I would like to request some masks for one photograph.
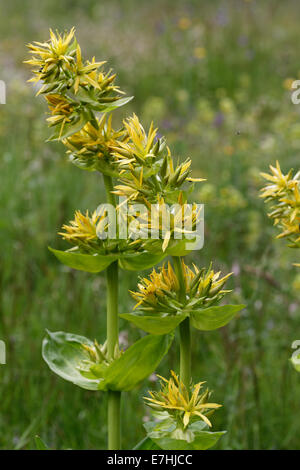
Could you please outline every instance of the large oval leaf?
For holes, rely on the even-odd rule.
[[[141,329],[151,334],[158,335],[164,335],[169,333],[175,329],[186,317],[186,314],[172,315],[164,316],[164,317],[157,315],[146,316],[136,313],[128,313],[124,314],[120,314],[119,316],[131,322]]]
[[[164,252],[163,252],[166,257],[167,255],[174,256],[184,256],[188,254],[195,249],[200,249],[198,248],[192,248],[195,243],[196,239],[190,240],[183,239],[181,240],[170,240],[168,245]],[[151,240],[151,244],[147,245],[147,251],[155,253],[161,253],[164,240]]]
[[[70,251],[66,251],[56,250],[49,247],[49,250],[64,264],[74,269],[80,270],[93,273],[97,273],[107,268],[111,263],[117,259],[117,255],[112,254],[102,255],[97,254],[93,255],[87,254],[77,253]]]
[[[188,442],[184,440],[177,439],[173,439],[169,437],[151,438],[161,449],[166,450],[206,450],[214,446],[218,441],[225,433],[225,431],[215,432],[203,431],[199,431],[195,438],[192,442]]]
[[[226,305],[222,306],[215,306],[202,309],[196,311],[192,311],[190,314],[191,322],[194,327],[200,330],[205,331],[217,329],[226,325],[236,314],[236,313],[245,308],[245,305]]]
[[[99,102],[92,106],[94,110],[99,111],[103,113],[107,113],[122,106],[123,106],[129,102],[135,97],[132,96],[128,97],[121,98],[110,103],[103,103]]]
[[[84,378],[78,369],[78,365],[84,360],[89,359],[88,354],[81,346],[82,343],[92,347],[93,344],[90,340],[82,336],[63,332],[53,332],[47,331],[48,335],[44,338],[42,346],[42,354],[43,358],[51,370],[58,375],[68,381],[88,390],[99,390],[99,379],[96,380]]]
[[[149,437],[146,437],[140,441],[133,449],[134,450],[159,450],[160,448],[159,446],[152,441]]]
[[[135,271],[139,271],[147,269],[152,267],[162,261],[166,255],[162,252],[157,254],[155,253],[144,252],[140,253],[135,253],[123,254],[119,259],[119,265],[122,269],[126,270]]]
[[[222,435],[226,434],[226,431],[214,432],[206,431],[203,421],[197,421],[188,426],[188,430],[174,430],[174,426],[170,425],[169,419],[161,422],[153,421],[144,424],[148,437],[162,449],[165,450],[205,450],[210,448],[215,445]],[[182,437],[177,439],[176,435]]]
[[[139,340],[130,347],[117,359],[113,361],[110,365],[105,367],[101,364],[95,364],[88,373],[83,373],[78,369],[84,360],[90,361],[90,357],[81,345],[84,344],[93,347],[93,342],[82,336],[77,335],[64,332],[51,332],[47,331],[48,335],[43,341],[42,352],[43,357],[51,370],[64,379],[85,389],[92,390],[100,390],[104,391],[111,390],[127,391],[133,389],[143,380],[153,372],[167,352],[173,339],[171,336],[160,336],[148,335]]]
[[[104,270],[113,262],[118,259],[120,267],[125,270],[140,271],[152,267],[161,261],[166,256],[163,253],[157,254],[145,252],[137,253],[133,253],[107,254],[103,255],[97,254],[83,254],[78,252],[57,250],[49,247],[49,250],[64,264],[74,269],[80,270],[93,273],[97,273]]]
[[[115,360],[107,369],[105,380],[107,388],[117,391],[127,391],[131,390],[137,386],[155,370],[167,352],[172,342],[173,338],[171,335],[162,336],[148,335],[140,339],[124,352],[119,359]]]

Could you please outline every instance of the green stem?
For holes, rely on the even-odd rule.
[[[113,184],[111,176],[103,175],[106,193],[107,202],[115,206],[116,205],[115,200],[115,195],[112,193],[113,189]]]
[[[119,330],[118,323],[118,261],[114,261],[106,270],[107,286],[107,350],[109,360],[114,358],[115,351],[119,344],[118,341]],[[120,415],[121,393],[119,392],[110,390],[108,393],[108,450],[119,450],[121,447],[121,430]],[[104,175],[104,179],[107,201],[115,206],[115,197],[111,192],[113,189],[113,185],[111,177]]]
[[[190,320],[188,316],[179,326],[180,336],[180,376],[181,380],[188,389],[190,387],[191,377],[191,345],[190,324]]]
[[[188,389],[190,387],[191,377],[191,343],[190,324],[190,320],[188,316],[179,326],[180,340],[180,379]],[[173,256],[174,267],[177,277],[179,281],[180,288],[179,293],[179,301],[184,302],[186,294],[185,289],[185,282],[183,269],[181,257]]]

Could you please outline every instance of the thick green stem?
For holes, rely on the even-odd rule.
[[[180,376],[181,380],[188,389],[191,381],[191,347],[190,324],[190,320],[188,316],[179,326],[180,336]]]
[[[188,316],[179,326],[180,338],[180,378],[184,385],[189,388],[191,380],[191,345],[190,324],[190,320]],[[174,268],[180,285],[179,296],[179,301],[184,302],[186,294],[185,285],[185,281],[183,269],[182,262],[181,258],[173,256]]]
[[[108,450],[121,450],[121,437],[120,416],[120,412],[121,392],[109,390],[108,393]]]
[[[106,193],[107,202],[115,206],[115,197],[113,193],[112,194],[113,188],[113,184],[111,176],[103,175],[105,187]]]
[[[116,261],[106,269],[107,285],[107,350],[109,359],[113,359],[115,352],[118,347],[118,337],[119,333],[118,320],[118,262]],[[119,450],[121,447],[121,432],[120,413],[121,393],[116,391],[108,391],[108,450]],[[111,177],[104,175],[104,180],[106,191],[107,201],[115,206],[115,199],[113,194],[111,193],[113,186]]]
[[[108,356],[111,360],[114,356],[116,346],[118,346],[118,263],[119,262],[115,261],[108,267],[106,271],[107,285],[107,344]]]

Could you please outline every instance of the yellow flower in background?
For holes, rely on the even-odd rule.
[[[261,176],[271,183],[273,183],[269,185],[262,189],[263,192],[261,196],[262,198],[271,197],[278,197],[283,194],[288,190],[292,188],[294,184],[295,178],[292,178],[292,169],[286,175],[282,173],[280,166],[278,161],[276,161],[276,167],[270,166],[271,174],[266,173],[262,172]]]
[[[173,417],[184,429],[192,422],[200,419],[206,423],[209,427],[213,426],[207,416],[211,414],[223,405],[208,402],[211,392],[207,389],[201,393],[200,392],[205,382],[200,382],[189,389],[181,382],[176,374],[171,370],[172,377],[168,380],[163,377],[158,376],[161,380],[161,390],[157,392],[153,390],[149,392],[150,397],[144,397],[146,404],[156,411],[167,411],[169,415]]]
[[[194,50],[194,57],[198,59],[202,59],[206,57],[206,49],[203,47],[195,47]]]
[[[223,150],[224,150],[224,153],[228,156],[232,156],[234,152],[234,147],[230,145],[226,145],[228,146],[225,146]]]
[[[290,78],[286,78],[283,82],[283,87],[287,90],[292,90],[292,85],[295,80],[296,79]]]
[[[178,25],[179,29],[184,30],[186,30],[190,28],[192,24],[190,18],[186,17],[181,17],[178,21]]]
[[[286,174],[282,173],[278,160],[276,163],[276,167],[270,166],[271,174],[261,173],[261,175],[270,183],[260,191],[262,191],[261,197],[265,199],[267,203],[271,203],[271,212],[267,215],[274,220],[274,225],[279,227],[282,231],[276,238],[282,238],[287,237],[291,243],[290,243],[289,247],[300,248],[300,193],[299,189],[300,185],[300,171],[293,176],[293,171],[291,170]]]

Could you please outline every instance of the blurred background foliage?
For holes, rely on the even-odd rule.
[[[118,74],[118,84],[136,99],[118,112],[118,120],[135,110],[147,126],[153,118],[178,158],[192,157],[195,176],[208,178],[195,193],[195,200],[205,203],[206,240],[202,251],[191,255],[190,260],[202,266],[211,262],[225,273],[234,271],[232,301],[247,304],[247,308],[228,326],[215,332],[193,333],[193,375],[195,381],[206,380],[214,392],[214,400],[225,405],[213,418],[215,429],[227,429],[228,433],[217,446],[224,449],[300,449],[299,375],[289,365],[292,341],[300,338],[299,305],[300,273],[292,266],[296,253],[272,239],[276,233],[258,196],[262,181],[259,174],[278,159],[284,171],[299,167],[300,141],[300,107],[292,104],[290,97],[291,81],[300,78],[299,49],[299,26],[300,4],[296,1],[238,1],[160,0],[144,1],[15,0],[0,3],[0,78],[7,83],[7,104],[0,107],[0,199],[0,267],[1,297],[0,338],[7,342],[7,365],[1,367],[0,448],[34,448],[33,435],[38,434],[53,448],[93,449],[106,447],[106,395],[81,390],[57,377],[48,370],[41,357],[41,343],[45,329],[70,331],[103,341],[105,334],[105,282],[103,276],[73,271],[59,264],[47,249],[48,245],[60,248],[66,246],[56,236],[61,224],[71,219],[75,209],[94,209],[103,199],[102,183],[97,174],[81,172],[66,161],[62,145],[43,143],[49,134],[45,121],[46,106],[43,100],[35,98],[32,86],[26,82],[30,74],[22,62],[26,55],[26,42],[47,40],[49,28],[63,30],[74,25],[85,56],[106,59]],[[124,448],[132,448],[143,435],[142,422],[150,419],[141,399],[149,387],[156,387],[154,375],[140,389],[123,397]],[[129,311],[133,304],[127,292],[136,286],[137,275],[121,272],[120,312]],[[141,336],[142,332],[121,321],[121,342],[124,346]],[[168,374],[168,369],[178,370],[178,352],[174,343],[170,355],[159,367],[160,374]]]

